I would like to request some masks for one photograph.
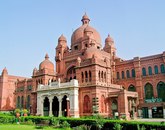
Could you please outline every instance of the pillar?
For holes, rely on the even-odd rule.
[[[165,108],[163,108],[163,118],[165,118]]]
[[[150,108],[149,107],[148,112],[149,118],[152,118],[152,109]]]
[[[59,112],[58,116],[61,117],[62,115],[61,107],[62,105],[62,100],[60,96],[59,101]]]
[[[49,116],[52,116],[52,99],[49,99]]]
[[[43,103],[44,103],[42,99],[41,104],[41,116],[44,116],[43,107]]]
[[[65,99],[67,100],[67,117],[71,116],[70,115],[70,105],[69,98]]]

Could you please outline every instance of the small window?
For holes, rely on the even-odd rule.
[[[118,71],[117,74],[117,79],[120,79],[120,75]]]
[[[164,64],[161,64],[160,69],[161,69],[161,73],[165,73],[165,68]]]
[[[160,73],[158,71],[158,66],[156,64],[154,67],[155,74],[156,74]]]
[[[130,74],[129,70],[126,71],[127,77],[128,78],[130,78]]]
[[[85,43],[85,47],[88,47],[87,43],[86,45]]]
[[[142,68],[142,75],[145,76],[146,76],[146,69],[144,68]]]
[[[78,45],[74,46],[74,50],[78,50],[78,46],[76,46]]]
[[[97,49],[100,49],[99,45],[98,47],[97,45]]]
[[[151,75],[152,75],[152,69],[150,65],[148,68],[148,74]]]
[[[135,77],[136,73],[135,75],[135,69],[132,69],[132,77]]]
[[[125,77],[124,71],[122,71],[122,79],[126,78]]]

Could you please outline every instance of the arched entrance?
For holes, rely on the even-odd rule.
[[[67,96],[65,95],[62,99],[62,114],[65,118],[67,115]]]
[[[53,116],[58,117],[59,109],[59,102],[57,97],[55,96],[54,96],[52,104],[52,112]]]
[[[118,104],[116,99],[112,100],[112,105],[111,106],[113,117],[118,117]]]
[[[45,97],[43,106],[44,116],[49,116],[49,111],[50,107],[49,109],[49,103],[50,105],[48,97]]]

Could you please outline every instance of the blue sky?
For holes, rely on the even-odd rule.
[[[49,0],[0,0],[0,72],[6,66],[10,75],[15,75],[29,77],[32,75],[33,68],[39,66],[40,62],[44,60],[45,53],[48,53],[51,61],[54,63],[55,49],[59,37],[62,33],[66,36],[69,47],[72,32],[81,25],[81,19],[85,12],[87,13],[91,20],[90,25],[96,29],[100,34],[102,38],[102,44],[104,47],[104,41],[109,33],[115,41],[115,45],[117,49],[117,55],[125,59],[132,59],[133,57],[140,56],[140,57],[162,53],[165,49],[165,1],[163,0],[155,1],[157,0],[139,0],[135,1],[129,0],[103,0],[105,1],[97,0]]]

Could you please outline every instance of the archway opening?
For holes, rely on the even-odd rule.
[[[113,117],[118,117],[118,104],[116,99],[113,99],[112,102],[111,106]]]
[[[49,111],[50,107],[49,109],[49,103],[50,105],[48,97],[45,97],[43,106],[44,116],[49,116]]]
[[[67,115],[67,96],[65,95],[62,100],[62,114],[65,118]]]
[[[58,117],[59,109],[59,102],[57,97],[55,96],[54,96],[52,104],[52,112],[53,116]]]

